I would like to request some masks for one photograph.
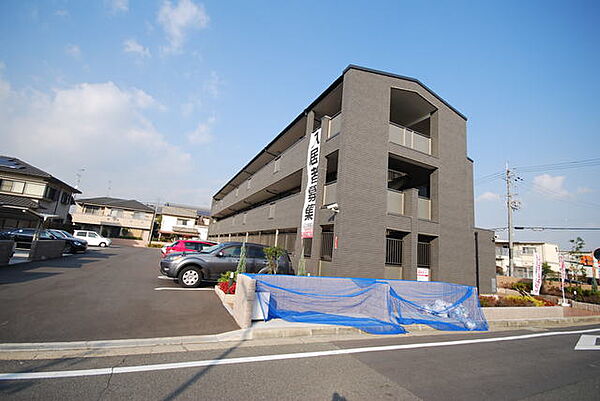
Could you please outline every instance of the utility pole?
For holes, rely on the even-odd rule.
[[[514,275],[514,264],[513,241],[513,218],[512,213],[520,208],[521,204],[518,200],[513,200],[514,193],[512,191],[512,183],[516,181],[523,181],[520,177],[516,176],[514,171],[509,168],[509,165],[507,161],[505,174],[506,188],[507,210],[507,219],[509,250],[509,276]]]

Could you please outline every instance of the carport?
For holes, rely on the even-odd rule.
[[[0,230],[5,230],[17,228],[33,228],[40,229],[46,217],[54,217],[40,213],[41,207],[34,201],[27,198],[16,196],[0,194]],[[43,259],[60,256],[64,247],[64,241],[45,241],[39,244],[35,237],[30,250],[26,252],[15,252],[14,260],[20,262],[30,260]],[[6,265],[11,263],[11,257],[14,247],[14,240],[0,239],[0,265]]]

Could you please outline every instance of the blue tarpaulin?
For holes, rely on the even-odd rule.
[[[316,277],[258,274],[246,274],[256,281],[256,293],[269,293],[268,309],[262,304],[264,320],[279,318],[287,321],[352,326],[373,334],[392,334],[407,333],[403,325],[424,324],[439,330],[464,331],[487,331],[488,325],[481,309],[475,287],[441,282],[421,282],[417,281],[334,277]]]

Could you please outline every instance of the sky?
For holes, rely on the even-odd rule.
[[[173,202],[209,207],[211,196],[340,75],[349,63],[418,78],[468,117],[468,154],[474,161],[476,225],[486,228],[506,228],[505,182],[493,174],[503,172],[507,162],[520,178],[515,188],[521,208],[513,214],[516,226],[600,227],[600,140],[600,77],[600,1],[377,1],[236,2],[181,0],[16,1],[0,1],[0,154],[19,157],[74,186],[79,178],[83,196],[111,196],[151,202]],[[581,236],[589,249],[600,247],[600,231],[544,231],[517,231],[516,239],[553,241],[568,250],[569,239]],[[589,163],[571,164],[564,170],[558,163],[597,159]],[[499,237],[506,238],[506,231],[498,230]]]

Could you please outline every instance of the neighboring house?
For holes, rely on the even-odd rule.
[[[0,229],[19,228],[29,228],[36,227],[41,220],[61,224],[67,223],[70,206],[73,204],[73,195],[81,192],[48,173],[14,157],[6,156],[0,156]]]
[[[467,155],[466,117],[416,79],[350,65],[342,75],[213,196],[211,213],[214,220],[209,227],[209,239],[221,241],[231,239],[279,245],[291,251],[295,267],[303,252],[308,272],[324,276],[421,279],[476,285],[478,275],[481,293],[495,291],[495,275],[493,231],[474,228],[473,162]],[[321,128],[320,152],[309,159],[312,168],[306,170],[309,142]],[[314,218],[314,238],[301,239],[301,221]],[[305,196],[316,203],[316,207],[304,208]],[[318,180],[314,180],[313,171],[318,171]],[[305,193],[310,178],[310,192]],[[479,257],[476,264],[476,243]]]
[[[159,208],[158,214],[161,220],[159,231],[159,240],[163,238],[174,239],[194,239],[207,240],[208,228],[210,222],[209,211],[193,207],[170,204],[167,204]]]
[[[596,279],[600,278],[600,273],[598,270],[598,261],[595,260],[593,256],[593,251],[580,251],[576,252],[570,251],[560,251],[560,254],[564,256],[565,263],[569,273],[573,277],[582,278],[584,272],[587,279],[592,279],[594,272],[594,263],[596,263]]]
[[[533,278],[533,270],[534,252],[540,255],[542,263],[547,263],[553,271],[557,273],[560,271],[559,264],[559,247],[555,244],[536,241],[513,241],[513,251],[514,277]],[[496,239],[496,265],[502,268],[504,274],[508,274],[509,266],[509,244],[507,240]]]
[[[99,198],[77,199],[75,208],[72,214],[73,222],[78,229],[95,231],[104,236],[114,238],[128,238],[141,239],[148,242],[154,215],[154,210],[150,207],[138,201],[106,197],[97,197]]]

